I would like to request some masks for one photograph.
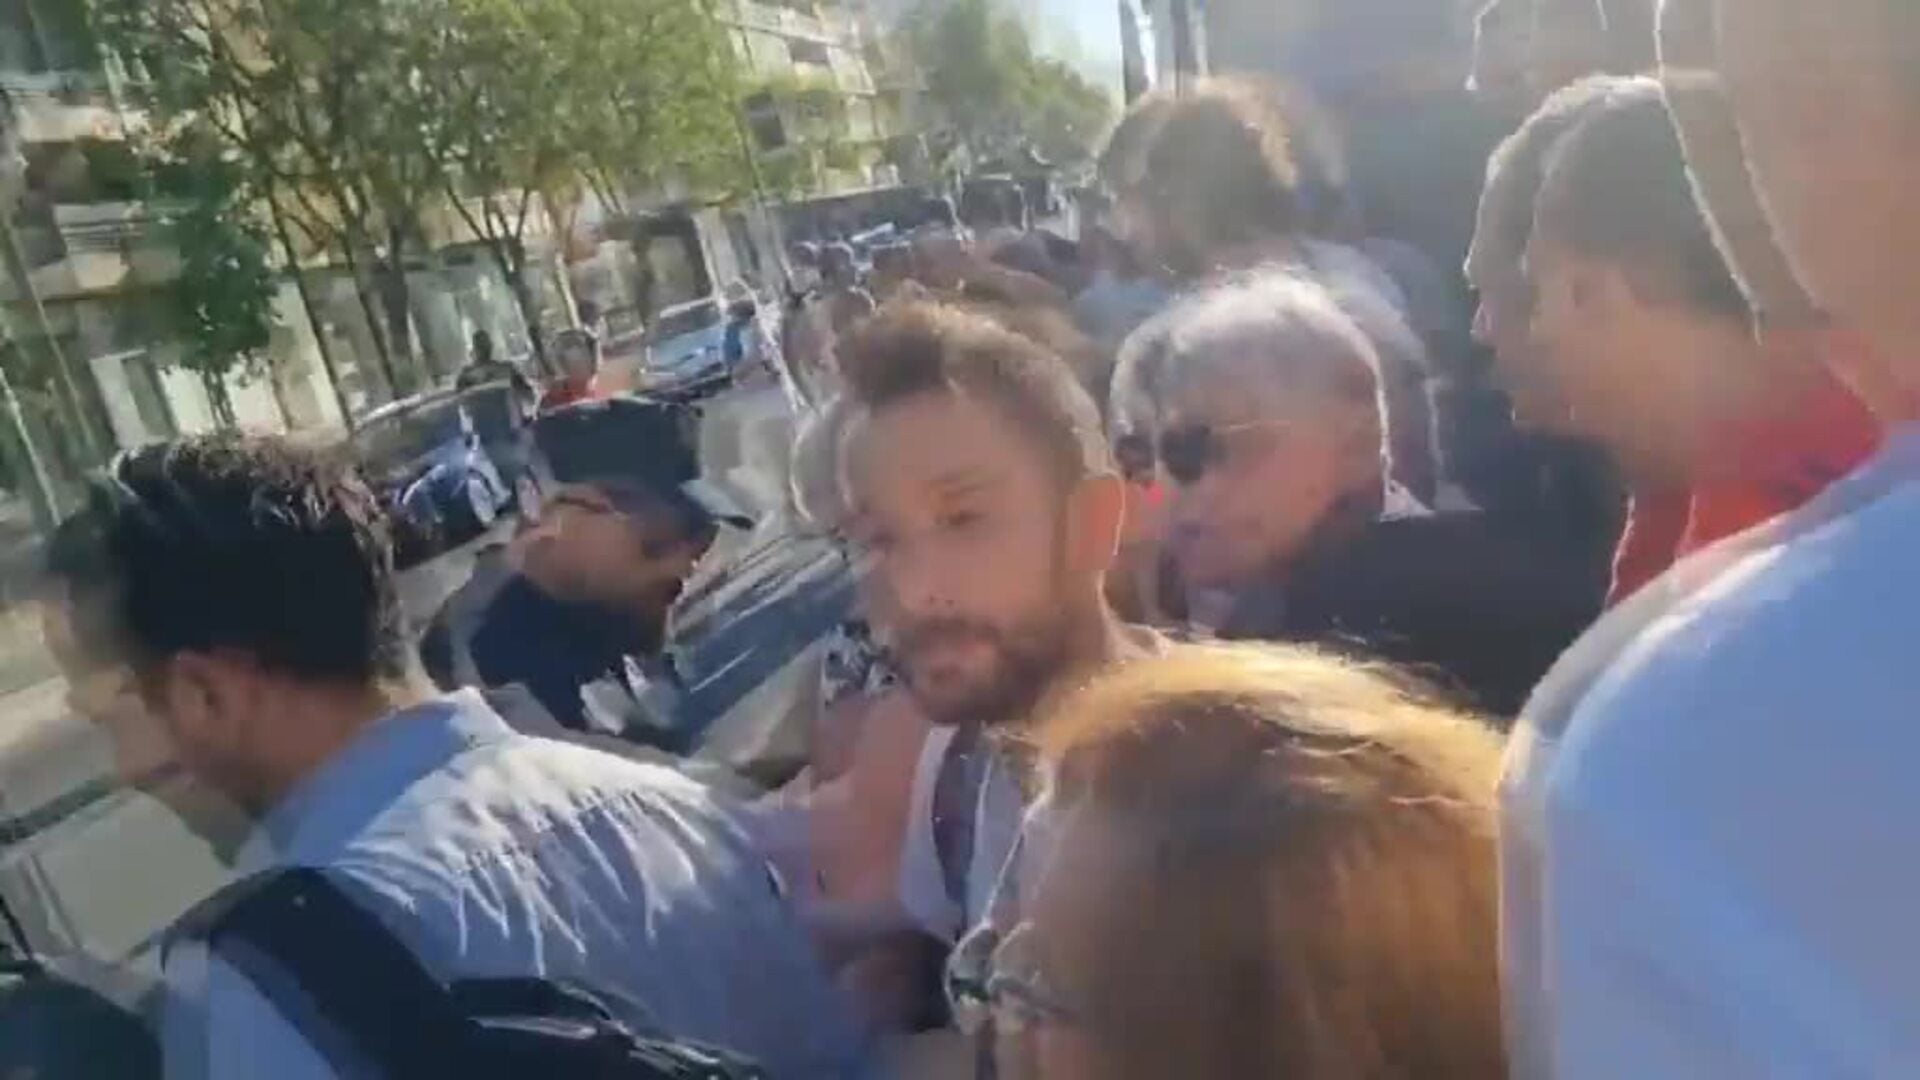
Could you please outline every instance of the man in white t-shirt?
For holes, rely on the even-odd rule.
[[[1125,496],[1094,404],[1059,356],[979,315],[926,303],[889,308],[846,343],[839,360],[850,392],[844,463],[850,534],[863,561],[867,611],[915,703],[937,727],[921,756],[903,852],[899,900],[921,929],[951,942],[981,917],[1017,838],[1027,785],[1011,734],[1028,725],[1049,693],[1094,669],[1151,647],[1152,634],[1122,625],[1105,601],[1104,577],[1116,554]]]
[[[1514,1076],[1562,1078],[1899,1077],[1920,1074],[1920,864],[1911,859],[1920,794],[1911,773],[1920,752],[1920,669],[1912,661],[1920,611],[1920,309],[1910,300],[1920,261],[1920,211],[1909,191],[1920,164],[1920,7],[1907,0],[1666,0],[1668,25],[1716,2],[1718,60],[1775,234],[1820,307],[1866,340],[1828,360],[1888,428],[1886,450],[1808,506],[1696,555],[1617,608],[1567,654],[1538,690],[1510,747],[1503,827],[1503,915]]]

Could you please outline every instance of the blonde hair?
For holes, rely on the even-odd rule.
[[[1121,850],[1108,892],[1116,901],[1076,915],[1055,955],[1068,990],[1089,999],[1098,1075],[1120,1079],[1178,1076],[1284,1076],[1301,1080],[1395,1080],[1413,1077],[1497,1078],[1504,1075],[1496,954],[1495,791],[1500,753],[1496,735],[1473,717],[1444,707],[1411,679],[1307,649],[1239,646],[1189,646],[1113,670],[1059,703],[1033,737],[1053,803],[1107,823]]]

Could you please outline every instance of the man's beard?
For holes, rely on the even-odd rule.
[[[938,617],[919,622],[899,632],[894,651],[901,660],[901,674],[918,704],[934,723],[949,726],[974,725],[993,727],[1024,723],[1067,665],[1066,626],[1059,619],[1035,619],[1009,631],[963,617]],[[951,692],[937,695],[916,683],[912,658],[923,650],[940,648],[951,642],[963,645],[983,644],[992,654],[988,672]]]

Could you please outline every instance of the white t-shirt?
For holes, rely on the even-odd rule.
[[[974,843],[967,869],[964,908],[950,895],[940,861],[933,828],[933,793],[956,732],[952,727],[933,728],[925,742],[916,768],[909,818],[902,851],[898,899],[915,924],[933,936],[952,942],[984,916],[1019,834],[1025,805],[1011,770],[990,752],[975,811]]]
[[[1905,1077],[1920,1075],[1920,861],[1912,857],[1920,830],[1920,529],[1920,427],[1899,434],[1877,458],[1804,508],[1692,557],[1612,612],[1565,655],[1530,701],[1510,745],[1503,794],[1503,946],[1514,1077],[1524,1080]]]

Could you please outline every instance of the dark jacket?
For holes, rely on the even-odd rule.
[[[1401,665],[1498,717],[1512,717],[1561,651],[1596,617],[1601,600],[1588,575],[1519,538],[1500,534],[1481,513],[1387,516],[1324,537],[1284,575],[1241,593],[1220,633],[1227,638],[1316,643]]]
[[[553,599],[501,566],[482,567],[437,613],[422,639],[421,654],[428,673],[444,688],[469,684],[494,687],[522,684],[553,718],[568,729],[583,730],[587,725],[581,691],[588,684],[621,673],[629,653],[644,651],[631,621],[620,615]]]

